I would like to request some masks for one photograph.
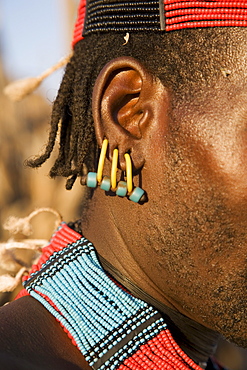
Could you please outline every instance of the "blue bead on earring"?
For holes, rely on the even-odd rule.
[[[123,181],[119,181],[116,191],[116,195],[120,196],[121,197],[125,197],[127,194],[127,182]]]
[[[89,172],[87,176],[86,185],[91,188],[96,188],[97,186],[97,173],[93,172]]]
[[[133,191],[132,169],[132,165],[130,157],[131,156],[127,153],[126,152],[124,156],[126,163],[126,169],[127,185],[127,189],[128,195],[130,200],[136,203],[138,203],[144,194],[144,190],[139,187],[135,187]]]

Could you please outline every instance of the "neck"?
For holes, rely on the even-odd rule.
[[[150,248],[146,252],[142,247],[146,241],[143,234],[139,232],[137,221],[144,225],[144,229],[149,227],[145,223],[145,208],[138,208],[139,214],[135,214],[134,209],[124,208],[133,206],[127,202],[122,202],[120,207],[118,199],[111,199],[111,207],[107,204],[108,200],[101,190],[94,195],[87,212],[86,217],[83,217],[81,224],[84,236],[93,243],[98,253],[103,257],[103,266],[111,275],[131,292],[135,296],[142,299],[156,308],[164,315],[169,328],[174,338],[183,351],[195,362],[199,364],[203,369],[203,365],[214,352],[219,338],[218,334],[193,320],[193,318],[188,318],[187,311],[183,312],[183,306],[176,307],[177,301],[169,301],[170,297],[164,296],[163,291],[155,282],[158,274],[150,276],[141,266],[140,259],[143,265],[148,268],[146,261],[152,261],[152,257]],[[113,203],[117,203],[114,211]],[[128,214],[128,218],[124,217]]]
[[[153,306],[163,314],[168,327],[177,343],[184,352],[196,363],[203,368],[206,368],[208,358],[214,354],[220,335],[216,332],[194,321],[158,301],[138,287],[108,262],[103,257],[99,256],[101,263],[105,270],[109,273],[119,282],[135,296],[145,301]]]

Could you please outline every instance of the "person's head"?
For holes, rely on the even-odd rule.
[[[98,32],[87,35],[75,45],[74,54],[68,66],[53,110],[51,135],[46,153],[32,164],[39,165],[47,159],[53,147],[60,120],[61,119],[59,156],[51,171],[52,176],[62,175],[68,178],[69,188],[77,176],[83,175],[83,163],[90,170],[95,170],[98,150],[105,136],[109,141],[106,168],[110,168],[113,149],[119,148],[119,169],[125,171],[124,153],[130,153],[135,173],[134,182],[146,191],[148,199],[143,205],[133,204],[126,199],[108,196],[102,203],[102,207],[107,205],[123,238],[130,247],[132,255],[170,304],[191,317],[220,332],[229,339],[242,346],[247,346],[246,313],[247,266],[246,260],[247,198],[247,166],[246,162],[247,132],[247,89],[246,78],[247,30],[244,26],[188,29],[167,32],[153,31],[129,32],[129,40],[125,41],[126,32]],[[101,192],[98,188],[94,196]]]

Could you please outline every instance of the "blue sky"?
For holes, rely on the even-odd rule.
[[[11,80],[38,75],[46,69],[56,63],[61,58],[69,53],[72,34],[71,25],[68,18],[68,3],[78,3],[78,0],[0,0],[0,50],[5,70],[7,77]],[[55,95],[62,77],[62,71],[58,71],[52,76],[48,78],[42,86],[41,90],[49,100],[53,100],[53,96]],[[75,13],[72,18],[76,15]]]

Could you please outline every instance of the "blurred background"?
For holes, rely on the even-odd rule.
[[[17,79],[28,77],[37,76],[69,53],[75,19],[79,0],[0,0],[0,154],[0,241],[5,241],[10,237],[7,231],[1,226],[8,216],[14,215],[20,217],[25,217],[36,208],[43,207],[52,207],[62,214],[64,221],[73,221],[79,218],[81,210],[82,187],[77,180],[72,191],[65,191],[65,180],[59,178],[52,181],[48,175],[49,169],[52,162],[52,158],[40,169],[34,170],[24,166],[24,160],[40,152],[46,143],[52,104],[56,96],[63,74],[63,69],[59,70],[45,80],[37,91],[20,102],[15,103],[10,101],[3,93],[3,88],[10,82]],[[246,352],[222,340],[218,348],[217,357],[222,364],[231,370],[247,370],[247,359]],[[31,237],[49,239],[54,227],[54,216],[40,214],[33,222],[34,235]],[[0,305],[4,303],[13,297],[8,293],[0,294]]]
[[[20,102],[12,102],[2,94],[4,86],[10,82],[21,78],[37,76],[70,53],[74,22],[76,17],[79,0],[0,0],[0,126],[0,146],[1,150],[0,163],[0,224],[12,213],[20,217],[25,216],[35,208],[48,206],[57,209],[63,216],[65,221],[75,220],[80,214],[80,203],[82,188],[79,184],[75,184],[75,188],[72,192],[66,191],[64,187],[65,183],[64,179],[51,180],[48,175],[52,159],[41,169],[33,170],[24,166],[24,160],[41,152],[46,142],[52,105],[57,93],[63,74],[63,68],[57,71],[46,79],[36,91]],[[53,230],[48,227],[49,223],[43,223],[42,217],[50,217],[46,214],[36,219],[39,225],[35,230],[35,237],[48,238]],[[0,225],[0,239],[8,237]]]

